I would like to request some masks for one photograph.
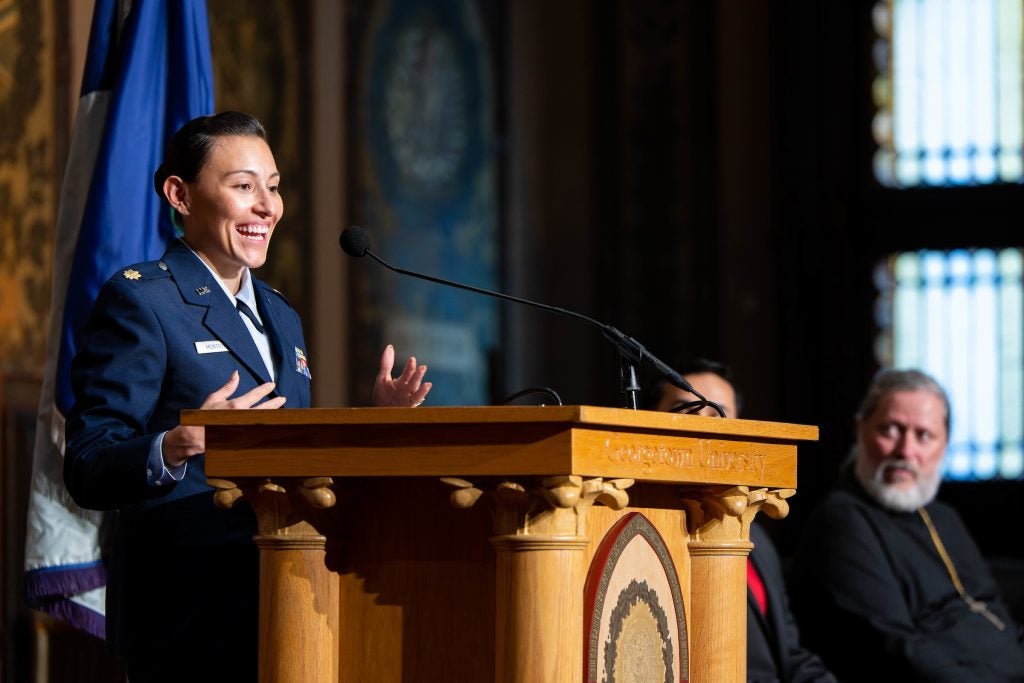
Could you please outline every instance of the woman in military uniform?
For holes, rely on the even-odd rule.
[[[245,503],[226,510],[215,508],[204,471],[204,429],[178,424],[182,408],[269,409],[310,406],[310,366],[299,316],[280,293],[253,277],[250,270],[264,264],[270,239],[283,213],[280,177],[262,125],[253,117],[236,111],[191,120],[174,136],[154,180],[157,193],[171,206],[183,232],[158,261],[126,266],[102,286],[71,369],[75,400],[66,428],[65,483],[74,500],[84,508],[114,511],[108,564],[107,633],[111,648],[124,655],[130,680],[254,680],[257,661],[258,565],[255,517]],[[376,405],[419,406],[431,387],[423,379],[426,368],[410,357],[398,379],[391,377],[395,351],[389,346],[385,349],[373,391]]]

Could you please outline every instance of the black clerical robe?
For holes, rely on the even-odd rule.
[[[958,593],[920,514],[888,511],[868,497],[847,468],[838,487],[827,495],[808,521],[794,568],[791,597],[806,646],[817,652],[841,681],[1007,682],[1024,680],[1024,651],[1020,628],[1011,618],[988,566],[954,508],[935,500],[926,507],[967,593],[982,602],[1006,625],[1001,631],[982,615],[973,611]]]

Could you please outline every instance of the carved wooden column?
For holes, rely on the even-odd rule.
[[[691,558],[691,651],[704,654],[700,657],[693,657],[690,662],[690,683],[741,683],[746,680],[746,560],[753,545],[749,539],[749,524],[762,507],[771,517],[780,518],[788,514],[787,498],[796,492],[792,489],[751,489],[746,486],[730,487],[707,487],[684,490],[683,501],[687,509],[687,524],[691,539],[688,545]]]
[[[495,536],[491,540],[497,551],[496,581],[497,585],[495,680],[508,683],[561,682],[576,683],[582,679],[583,591],[585,576],[585,551],[590,541],[585,533],[587,512],[597,499],[616,510],[628,505],[627,489],[633,480],[583,479],[579,476],[557,476],[544,479],[530,489],[516,483],[503,482],[487,498],[493,512]],[[468,482],[455,479],[445,479],[458,489],[452,493],[452,501],[458,508],[471,507],[484,493]]]
[[[264,683],[333,683],[339,679],[338,607],[339,595],[338,576],[328,569],[325,562],[326,539],[309,520],[316,518],[319,511],[333,507],[336,501],[329,477],[293,479],[236,484],[227,480],[211,479],[207,482],[216,489],[214,499],[217,505],[228,508],[243,496],[250,502],[257,516],[259,533],[254,539],[259,548],[260,560],[259,652],[259,682]]]

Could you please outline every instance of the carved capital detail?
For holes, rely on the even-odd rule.
[[[626,489],[633,485],[633,479],[605,480],[601,478],[585,479],[576,475],[558,475],[538,480],[526,485],[509,481],[500,482],[493,492],[485,492],[467,480],[443,477],[442,481],[455,489],[449,498],[454,506],[463,509],[472,507],[483,497],[492,515],[495,535],[499,537],[542,537],[565,540],[582,538],[585,525],[587,512],[594,503],[600,503],[617,510],[628,506],[629,499]]]
[[[230,509],[237,501],[243,497],[243,493],[236,483],[228,480],[220,479],[208,478],[206,483],[214,489],[213,500],[216,506],[225,509]]]
[[[762,510],[775,519],[786,517],[790,508],[786,499],[795,494],[795,489],[772,489],[762,488],[752,489],[747,486],[721,486],[684,489],[681,495],[687,510],[687,525],[691,540],[691,550],[718,548],[736,550],[749,549],[749,527],[756,514]]]
[[[337,501],[331,477],[313,477],[304,479],[260,480],[244,480],[239,483],[222,479],[208,479],[208,484],[214,488],[214,502],[218,507],[229,508],[243,497],[250,502],[257,516],[259,534],[255,539],[261,545],[271,543],[278,548],[288,546],[305,547],[311,543],[323,547],[326,538],[315,528],[317,519],[325,519],[324,512],[334,507]]]

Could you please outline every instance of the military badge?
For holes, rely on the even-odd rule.
[[[296,371],[305,376],[306,378],[311,380],[311,374],[306,356],[303,350],[302,350],[295,346]]]
[[[211,290],[207,286],[203,286],[195,289],[196,294],[202,296],[210,293]]]
[[[123,278],[130,280],[140,280],[141,276],[140,272],[134,269],[128,269],[123,272]]]

